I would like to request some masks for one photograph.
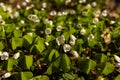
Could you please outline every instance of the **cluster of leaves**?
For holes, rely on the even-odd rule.
[[[0,6],[0,14],[5,22],[5,24],[4,25],[0,25],[0,50],[9,52],[10,58],[7,60],[0,60],[0,66],[1,70],[5,70],[6,71],[11,72],[12,76],[8,79],[19,80],[47,80],[51,79],[52,80],[54,79],[59,80],[57,79],[64,80],[102,80],[103,76],[106,80],[112,79],[119,80],[120,76],[120,75],[118,75],[120,72],[119,70],[120,68],[115,66],[116,63],[113,56],[114,54],[119,55],[120,47],[119,49],[120,44],[120,40],[119,42],[120,36],[120,19],[116,20],[115,24],[110,24],[110,20],[109,16],[107,17],[100,17],[100,21],[94,24],[93,21],[94,16],[93,12],[97,10],[97,8],[90,7],[86,9],[82,9],[88,4],[87,2],[83,4],[77,3],[77,6],[76,4],[77,0],[74,2],[75,4],[74,8],[75,12],[74,14],[68,13],[70,14],[58,16],[50,16],[48,12],[52,3],[46,0],[48,6],[49,6],[47,10],[41,10],[35,9],[35,8],[31,10],[20,9],[16,10],[19,12],[19,16],[16,18],[11,19],[10,16],[9,12],[5,12]],[[63,44],[59,46],[56,41],[56,37],[63,35],[65,36],[65,44],[69,44],[71,34],[75,36],[77,39],[75,45],[71,45],[73,50],[77,51],[80,57],[76,59],[72,59],[72,55],[68,52],[64,52],[63,48]],[[105,43],[104,39],[101,36],[106,28],[108,28],[111,30],[109,32],[112,37],[109,43]],[[29,14],[33,14],[37,15],[40,20],[40,22],[34,22],[28,19]],[[57,9],[64,5],[65,1],[66,0],[54,0],[55,5]],[[17,60],[12,57],[16,52],[20,52],[20,56]],[[48,35],[44,33],[46,28],[50,28],[52,32]],[[45,23],[46,18],[47,19],[53,20],[53,24],[51,26],[49,23]],[[61,31],[57,31],[56,28],[59,25],[65,28]],[[80,34],[80,31],[83,27],[86,31],[87,32],[83,35]],[[94,38],[93,40],[89,40],[88,38],[90,34],[94,34]],[[35,3],[38,2],[39,4],[39,0],[35,0],[31,3]],[[25,23],[23,24],[19,21],[24,20]],[[49,42],[49,46],[46,45],[45,42]],[[102,5],[104,0],[100,0]],[[87,13],[83,14],[84,10],[86,12]],[[91,0],[87,1],[91,3]],[[35,6],[39,8],[37,5]]]

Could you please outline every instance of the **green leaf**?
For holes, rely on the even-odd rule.
[[[6,47],[4,45],[3,42],[0,42],[0,51]]]
[[[63,54],[61,57],[60,68],[65,72],[69,71],[70,69],[71,62],[69,58],[66,54]]]
[[[55,68],[59,68],[61,59],[61,56],[59,57],[55,60],[53,64]]]
[[[46,42],[50,42],[50,41],[54,40],[54,36],[50,35],[47,35],[46,38]]]
[[[31,45],[34,39],[35,38],[30,35],[29,34],[25,35],[23,39],[25,40],[23,41],[24,45],[23,46],[27,47]]]
[[[13,37],[12,40],[12,48],[13,50],[17,48],[18,47],[22,47],[23,43],[23,38],[21,38]]]
[[[102,74],[107,75],[113,72],[114,68],[115,68],[114,65],[108,62],[107,62],[102,70]]]
[[[22,35],[22,34],[21,30],[14,30],[14,36],[17,37],[21,37]]]
[[[13,31],[16,27],[16,25],[14,23],[10,24],[12,23],[8,24],[7,24],[4,26],[6,33],[13,33]]]
[[[120,76],[119,74],[117,77],[116,76],[114,80],[120,80]]]
[[[8,71],[12,71],[13,70],[13,66],[16,65],[17,65],[17,61],[12,58],[10,58],[6,61],[8,62],[5,62],[3,68],[7,70]]]
[[[5,37],[5,31],[3,26],[1,26],[0,29],[0,39],[6,38]]]
[[[63,76],[65,80],[67,79],[68,80],[75,80],[75,77],[77,77],[73,74],[68,73],[64,73]]]
[[[18,67],[19,66],[23,69],[30,69],[33,63],[33,57],[30,55],[26,55],[22,57],[19,59]]]
[[[98,43],[94,40],[88,40],[88,45],[92,48]]]
[[[43,38],[37,37],[35,41],[35,45],[32,46],[30,50],[31,52],[39,54],[44,51],[42,50],[45,50],[45,43],[44,45],[45,40]]]
[[[76,31],[77,30],[73,27],[71,26],[69,27],[70,31],[69,29],[70,33],[70,34],[74,34]]]
[[[31,79],[28,80],[49,80],[49,77],[45,75],[39,75],[41,76],[36,76]]]
[[[52,61],[52,60],[57,58],[59,55],[58,51],[54,49],[50,52],[48,59],[50,60],[48,61]]]
[[[81,71],[87,74],[89,74],[89,72],[95,68],[96,64],[96,62],[90,59],[80,59],[78,62],[78,66],[79,66]]]
[[[95,55],[96,59],[97,60],[101,63],[105,62],[107,60],[107,56],[102,53],[99,53]]]
[[[32,78],[33,74],[32,72],[20,72],[21,78],[20,80],[28,80]]]
[[[103,80],[106,79],[101,76],[100,76],[96,79],[99,80]]]
[[[53,73],[53,66],[54,65],[50,64],[46,72],[44,73],[50,75]]]
[[[25,59],[25,63],[27,64],[25,64],[27,69],[30,69],[31,65],[32,67],[33,61],[33,57],[31,56],[27,56],[26,54]]]

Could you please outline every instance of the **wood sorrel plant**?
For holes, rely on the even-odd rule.
[[[114,21],[109,14],[109,9],[104,9],[101,7],[105,2],[106,0],[95,1],[91,0],[47,0],[41,0],[43,1],[35,0],[27,0],[21,1],[16,6],[14,3],[15,8],[10,5],[6,3],[0,2],[0,79],[15,80],[73,80],[119,80],[120,76],[119,74],[120,72],[120,52],[119,54],[120,48],[120,19],[115,17]]]

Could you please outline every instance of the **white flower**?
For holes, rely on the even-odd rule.
[[[76,58],[79,58],[79,56],[78,52],[73,50],[72,52],[71,50],[71,54]]]
[[[26,7],[26,10],[29,10],[33,8],[34,6],[34,4],[30,4],[32,5]]]
[[[44,45],[49,46],[49,43],[47,42],[44,43],[46,44]]]
[[[11,74],[12,73],[8,72],[6,73],[1,77],[3,78],[7,78],[11,76]]]
[[[34,35],[32,34],[34,33],[30,32],[26,34],[30,35],[32,37]]]
[[[47,34],[47,35],[51,34],[52,30],[51,32],[51,28],[46,28],[45,30],[45,34]]]
[[[0,14],[0,19],[2,19],[2,16]]]
[[[19,12],[17,11],[13,12],[11,12],[10,15],[11,19],[16,18],[19,16]]]
[[[57,15],[60,16],[64,15],[62,13],[62,12],[59,11]]]
[[[92,6],[95,7],[97,6],[97,3],[96,2],[92,2]]]
[[[40,21],[37,15],[31,14],[29,16],[28,14],[28,19],[34,22],[40,22]]]
[[[26,22],[23,20],[21,20],[20,23],[23,24]]]
[[[106,17],[107,15],[107,10],[105,10],[102,12],[102,16]]]
[[[18,3],[16,7],[19,9],[21,9],[21,7]]]
[[[76,41],[73,41],[71,40],[69,41],[70,45],[75,45]]]
[[[68,13],[68,11],[64,11],[63,10],[62,15],[67,15]],[[69,13],[74,14],[75,11],[72,11]]]
[[[15,53],[13,57],[14,59],[18,59],[20,57],[20,53],[18,52],[16,53]]]
[[[64,43],[65,42],[65,38],[63,34],[62,36],[57,37],[56,40],[57,44],[60,45]]]
[[[62,31],[63,27],[61,26],[57,26],[56,29],[58,31]]]
[[[91,34],[88,36],[88,40],[93,40],[94,39],[94,35],[92,34]]]
[[[64,52],[69,52],[71,50],[71,46],[68,44],[64,44],[63,47]]]
[[[32,1],[30,0],[24,0],[28,3],[30,3]]]
[[[110,24],[114,24],[116,22],[112,20],[111,19]]]
[[[99,19],[97,18],[93,18],[93,22],[95,25],[98,21],[99,23]]]
[[[27,2],[23,1],[22,4],[22,6],[27,6]]]
[[[2,51],[0,51],[0,57],[2,55]]]
[[[8,8],[7,6],[7,10],[10,14],[12,12],[12,8],[9,6]]]
[[[87,9],[91,8],[91,4],[87,4],[86,6],[86,10]]]
[[[5,21],[4,20],[0,20],[0,25],[4,25],[5,23]]]
[[[79,0],[79,3],[86,3],[86,0]]]
[[[120,66],[120,63],[117,63],[118,66]]]
[[[95,17],[99,17],[101,13],[101,12],[102,11],[98,10],[93,13]]]
[[[53,25],[53,21],[51,20],[49,20],[49,24],[52,25]]]
[[[16,30],[19,30],[19,27],[16,27]]]
[[[80,31],[80,34],[83,35],[87,32],[86,31],[83,27]]]
[[[65,3],[67,5],[72,1],[70,0],[66,0]]]
[[[77,38],[73,35],[70,35],[70,39],[71,41],[75,41],[76,39]]]
[[[116,55],[114,55],[114,59],[118,62],[120,62],[120,57]]]
[[[46,8],[47,7],[47,3],[45,2],[43,2],[42,5],[43,8]]]
[[[10,57],[9,56],[8,52],[3,52],[1,55],[1,60],[6,60]]]
[[[51,16],[56,16],[57,14],[58,13],[54,10],[49,13]]]

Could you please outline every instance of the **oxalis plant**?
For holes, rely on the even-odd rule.
[[[106,0],[48,0],[28,0],[22,1],[22,0],[17,3],[12,3],[8,4],[6,1],[0,2],[0,79],[5,80],[120,80],[120,41],[120,17],[110,16],[110,10],[104,7]]]

